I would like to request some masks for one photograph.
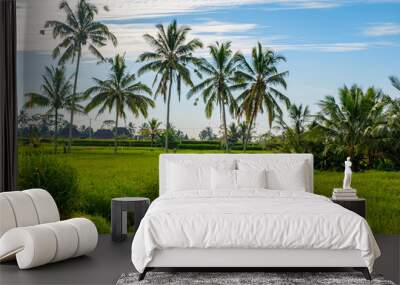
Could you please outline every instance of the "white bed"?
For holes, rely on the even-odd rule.
[[[372,269],[374,261],[381,254],[366,220],[356,214],[343,208],[324,197],[313,194],[313,156],[308,154],[166,154],[160,156],[160,197],[153,202],[137,230],[132,246],[132,261],[137,270],[142,273],[141,279],[149,269],[157,267],[239,267],[352,267],[361,269],[367,279]],[[271,184],[262,189],[256,188],[230,189],[229,185],[221,189],[209,189],[205,182],[208,178],[207,167],[219,168],[223,165],[222,169],[231,168],[254,174],[260,167],[268,171],[267,181]],[[199,175],[191,177],[184,169],[200,167]],[[171,169],[177,165],[183,166],[177,176]],[[192,190],[184,188],[192,179],[194,185]],[[284,187],[293,189],[278,189]]]

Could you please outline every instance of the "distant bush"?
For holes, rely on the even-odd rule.
[[[209,140],[211,141],[203,140],[205,141],[199,140],[184,140],[183,139],[182,144],[199,144],[216,145],[220,145],[221,143],[221,142],[217,140],[213,141]]]
[[[80,140],[74,140],[73,142],[73,146],[114,146],[114,140],[106,139],[102,140],[98,139],[82,139]],[[118,139],[118,146],[127,147],[150,147],[152,142],[148,141],[132,140],[126,139]]]
[[[171,149],[178,149],[209,150],[219,150],[224,148],[219,140],[214,141],[186,140],[179,141],[171,139],[169,145]],[[151,140],[138,140],[123,138],[118,139],[118,146],[123,147],[162,147],[164,146],[163,136],[153,143],[153,146],[151,144]],[[112,147],[114,146],[114,140],[110,139],[74,139],[72,145],[75,146]],[[251,144],[247,146],[247,150],[264,150],[263,146],[259,144]],[[242,144],[236,144],[229,147],[233,150],[242,150],[243,148]],[[44,138],[40,140],[43,143],[52,143],[51,139]],[[26,144],[26,139],[20,137],[19,141],[23,144]],[[60,139],[59,142],[60,144],[67,143],[66,139]]]
[[[247,145],[247,150],[261,150],[265,149],[260,145],[256,144],[249,144],[251,145]],[[231,149],[234,150],[241,150],[243,149],[243,145],[239,144],[231,146]]]
[[[177,147],[177,149],[184,149],[201,150],[217,150],[221,149],[221,147],[218,143],[218,145],[214,144],[179,144],[175,147]]]
[[[19,168],[18,187],[21,189],[38,188],[42,188],[48,191],[54,199],[63,218],[69,218],[76,206],[75,201],[77,201],[78,189],[79,185],[77,173],[75,169],[66,163],[48,155],[40,154],[19,154]]]

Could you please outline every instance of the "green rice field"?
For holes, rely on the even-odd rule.
[[[77,170],[79,177],[79,197],[77,197],[77,215],[87,215],[94,220],[98,227],[100,232],[109,232],[110,202],[113,197],[126,196],[144,196],[153,199],[158,196],[158,155],[164,152],[158,148],[144,148],[134,147],[120,148],[118,154],[113,154],[113,147],[74,147],[72,154],[58,154],[57,157],[66,161]],[[375,233],[396,234],[400,233],[400,172],[366,171],[353,174],[352,186],[358,190],[358,195],[367,199],[367,220]],[[324,171],[316,171],[314,178],[314,190],[316,194],[330,196],[333,187],[340,187],[343,176],[342,172]],[[184,150],[179,153],[203,153],[211,151],[198,151]]]

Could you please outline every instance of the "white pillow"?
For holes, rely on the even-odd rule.
[[[221,169],[211,168],[211,189],[215,191],[216,190],[235,190],[236,188],[236,170],[228,169]]]
[[[180,164],[173,163],[169,163],[168,172],[169,172],[168,179],[168,188],[173,191],[197,190],[202,189],[207,189],[208,186],[206,181],[201,178],[208,174],[205,173],[209,172],[209,168],[205,167],[185,167],[184,165]]]
[[[215,161],[211,160],[197,161],[189,161],[185,160],[183,161],[173,161],[168,162],[167,167],[167,179],[166,184],[167,191],[204,190],[211,190],[211,167],[219,169],[235,169],[235,161],[229,160],[219,160]]]
[[[267,173],[267,189],[279,190],[300,191],[305,192],[307,187],[306,168],[306,161],[294,161],[285,159],[275,160],[265,160],[261,159],[257,160],[244,159],[238,161],[238,170],[255,170],[266,169]]]
[[[268,188],[272,189],[283,190],[297,191],[301,191],[305,192],[306,188],[305,161],[300,163],[294,163],[289,167],[282,169],[277,168],[268,170],[267,174]]]
[[[267,188],[267,171],[264,169],[260,170],[236,170],[236,177],[237,187],[238,189],[245,188]]]

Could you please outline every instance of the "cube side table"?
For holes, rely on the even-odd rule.
[[[148,198],[138,197],[121,197],[119,198],[113,198],[111,204],[111,215],[112,237],[112,241],[122,241],[126,239],[128,226],[127,223],[127,216],[128,212],[134,212],[134,226],[136,231],[150,204],[150,200]]]
[[[366,200],[363,198],[356,198],[358,199],[344,200],[340,200],[332,199],[333,202],[342,206],[343,207],[356,213],[364,218],[366,218]]]

